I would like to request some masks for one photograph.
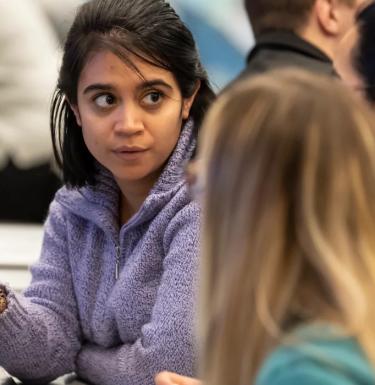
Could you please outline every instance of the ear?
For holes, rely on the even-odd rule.
[[[199,80],[197,80],[194,92],[193,93],[189,98],[185,98],[183,102],[182,112],[182,116],[183,120],[184,120],[188,119],[192,105],[199,90],[201,85],[201,81]]]
[[[314,8],[318,23],[325,34],[333,36],[337,35],[340,31],[339,14],[339,10],[337,6],[337,0],[316,0]]]
[[[69,105],[73,112],[75,116],[78,126],[82,127],[82,123],[78,106],[79,105],[73,104],[68,101]]]

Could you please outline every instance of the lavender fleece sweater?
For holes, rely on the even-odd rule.
[[[50,381],[66,373],[74,371],[83,378],[95,384],[106,385],[151,385],[155,374],[162,370],[170,370],[193,376],[196,359],[194,340],[194,294],[197,281],[199,226],[200,210],[196,203],[192,202],[182,175],[183,165],[189,160],[196,145],[192,122],[188,122],[182,130],[179,141],[162,174],[137,214],[120,229],[118,223],[119,190],[111,174],[104,170],[100,172],[98,185],[74,190],[60,189],[52,203],[46,223],[41,256],[38,263],[32,267],[32,283],[22,296],[9,289],[9,307],[0,317],[0,364],[12,375],[24,380],[35,380],[37,384]],[[120,266],[119,279],[115,278],[117,258]]]

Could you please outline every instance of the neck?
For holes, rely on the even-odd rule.
[[[330,59],[332,59],[334,54],[334,41],[332,40],[327,36],[315,31],[315,30],[309,27],[306,28],[297,32],[297,35],[308,42],[316,47],[326,54]]]
[[[158,178],[161,172],[158,172],[153,174],[146,177],[140,181],[116,181],[121,191],[120,206],[120,225],[122,225],[129,221],[129,220],[134,214],[138,212]]]

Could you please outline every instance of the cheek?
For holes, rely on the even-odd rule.
[[[102,144],[104,144],[104,141],[100,133],[101,132],[94,127],[96,127],[94,123],[94,122],[82,120],[82,133],[85,144],[91,154],[95,157],[96,157],[96,153],[97,155],[100,150]]]
[[[158,113],[154,115],[149,115],[147,121],[146,125],[150,127],[154,127],[155,134],[166,135],[167,133],[172,136],[175,136],[177,131],[178,135],[179,135],[182,123],[182,107],[181,103],[175,102],[168,105],[168,106]]]
[[[87,146],[89,142],[92,145],[96,145],[100,143],[103,135],[101,128],[106,126],[103,121],[103,119],[99,119],[93,115],[91,111],[86,108],[82,108],[81,111],[82,131],[84,139]]]
[[[154,138],[158,153],[164,158],[168,158],[173,151],[179,139],[181,130],[182,121],[178,113],[178,116],[175,115],[173,119],[172,117],[168,120],[164,122],[166,123],[156,128],[154,132]]]
[[[181,131],[181,124],[177,124],[173,129],[174,130],[170,130],[167,140],[165,141],[167,144],[170,151],[171,152],[172,152],[176,145],[179,139]]]

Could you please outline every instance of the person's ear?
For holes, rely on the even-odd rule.
[[[183,101],[182,112],[182,116],[183,120],[184,120],[188,119],[192,105],[200,88],[201,84],[201,80],[197,80],[195,88],[193,93],[189,98],[185,98]]]
[[[69,102],[68,102],[70,107],[72,110],[75,116],[78,126],[82,127],[82,123],[80,114],[79,109],[77,104],[73,104]]]
[[[325,34],[333,36],[339,34],[340,30],[340,24],[339,19],[340,21],[339,9],[337,6],[337,0],[316,0],[314,7],[314,10],[319,24]]]

